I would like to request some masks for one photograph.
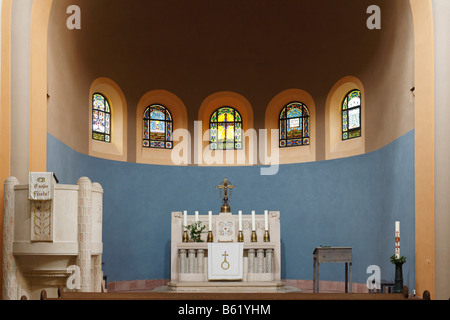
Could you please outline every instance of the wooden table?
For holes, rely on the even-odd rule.
[[[319,247],[314,249],[313,256],[313,261],[314,267],[313,272],[313,293],[319,292],[319,263],[345,263],[345,293],[352,292],[352,247]]]

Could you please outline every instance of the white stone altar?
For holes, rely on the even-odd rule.
[[[281,256],[280,233],[280,211],[268,211],[268,222],[270,237],[269,242],[264,242],[265,224],[265,214],[256,214],[255,219],[257,242],[251,242],[252,224],[252,215],[242,215],[242,229],[244,237],[243,246],[243,275],[241,280],[209,280],[208,273],[208,245],[207,238],[209,223],[209,214],[198,215],[198,219],[206,226],[205,232],[201,238],[204,242],[183,242],[183,235],[184,229],[183,222],[184,218],[182,212],[173,212],[171,227],[171,280],[168,284],[168,290],[178,292],[279,292],[285,290],[285,283],[281,281]],[[234,243],[238,242],[238,215],[229,213],[212,214],[212,221],[213,243],[219,243],[222,238]],[[187,224],[194,222],[195,216],[191,214],[187,216]]]
[[[87,177],[80,178],[76,185],[57,184],[52,173],[36,173],[30,176],[29,183],[21,185],[15,177],[8,178],[4,184],[4,221],[3,244],[3,300],[16,300],[24,296],[31,300],[39,299],[42,290],[46,290],[48,297],[57,297],[57,287],[63,285],[66,291],[93,292],[101,292],[103,283],[103,274],[101,264],[102,246],[102,226],[103,190],[100,184],[91,182]]]

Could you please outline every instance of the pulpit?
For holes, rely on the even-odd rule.
[[[57,286],[66,286],[65,291],[75,290],[82,292],[101,292],[103,277],[101,265],[102,245],[102,224],[103,190],[100,184],[91,182],[87,177],[79,178],[77,185],[68,185],[58,184],[53,173],[30,173],[28,183],[22,185],[14,176],[5,180],[4,189],[3,275],[3,300],[17,300],[24,296],[32,300],[40,298],[41,291],[45,290],[51,296],[57,297]]]
[[[184,216],[182,212],[172,212],[171,231],[171,280],[168,284],[169,291],[184,292],[277,292],[285,290],[285,285],[281,280],[280,211],[269,211],[267,215],[261,214],[248,214],[239,216],[230,212],[223,212],[214,215],[200,214]],[[213,237],[208,237],[208,231],[201,234],[201,242],[195,242],[184,237],[185,223],[191,224],[196,220],[210,229]],[[270,238],[265,234],[266,228],[270,233]],[[241,255],[232,257],[232,253]],[[216,267],[209,264],[215,263]],[[241,236],[238,235],[241,228]],[[255,237],[252,237],[253,230]]]

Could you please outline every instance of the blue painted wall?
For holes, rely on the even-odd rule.
[[[315,247],[322,245],[339,246],[349,246],[353,248],[353,282],[365,283],[369,275],[366,271],[369,265],[378,265],[381,269],[381,279],[394,280],[394,266],[388,261],[394,250],[394,221],[401,220],[401,255],[408,257],[403,269],[405,285],[414,289],[414,214],[414,132],[411,131],[385,147],[372,153],[348,158],[310,163],[282,165],[275,176],[260,176],[260,167],[183,167],[150,165],[119,162],[96,158],[78,153],[49,134],[48,139],[48,171],[54,172],[62,184],[76,184],[79,177],[87,176],[94,182],[98,182],[104,187],[104,215],[103,219],[104,271],[110,281],[146,279],[170,279],[170,230],[171,212],[186,210],[192,214],[196,209],[205,215],[208,210],[218,213],[221,204],[216,186],[226,177],[238,187],[233,192],[231,207],[235,215],[239,209],[249,214],[252,209],[260,213],[267,209],[281,211],[282,251],[282,279],[312,279],[313,269],[312,253]],[[320,264],[320,280],[344,281],[344,264]]]

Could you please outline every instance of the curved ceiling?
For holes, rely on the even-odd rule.
[[[379,0],[375,1],[347,0],[216,0],[212,1],[194,0],[187,1],[171,0],[77,0],[54,0],[49,26],[49,54],[50,58],[49,89],[54,94],[65,83],[73,89],[79,82],[80,92],[72,93],[75,101],[97,77],[109,77],[119,84],[127,98],[129,111],[135,112],[139,99],[149,90],[164,89],[176,94],[187,106],[190,122],[196,119],[201,102],[212,93],[223,91],[233,91],[243,95],[251,102],[255,112],[255,128],[264,127],[264,111],[271,99],[285,89],[299,88],[309,92],[316,100],[319,115],[324,112],[326,97],[331,87],[341,78],[348,75],[359,77],[364,84],[379,92],[385,87],[397,90],[390,83],[395,81],[400,85],[412,78],[413,49],[413,31],[409,0]],[[369,16],[366,11],[370,4],[378,4],[382,11],[382,30],[369,30],[365,24]],[[67,30],[67,6],[77,4],[81,10],[81,30]],[[62,72],[73,81],[64,80],[52,73]],[[382,101],[374,101],[373,105],[380,105]]]

